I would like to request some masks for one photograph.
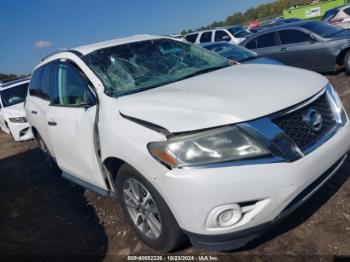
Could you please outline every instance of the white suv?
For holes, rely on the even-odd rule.
[[[33,137],[32,133],[29,127],[29,123],[27,121],[24,109],[24,102],[27,95],[29,80],[30,82],[30,78],[22,78],[18,79],[4,83],[0,83],[0,130],[8,134],[11,134],[15,141],[23,141],[32,139]]]
[[[328,23],[342,27],[346,29],[350,29],[350,4],[342,6],[338,7],[337,7],[327,11],[324,16],[323,15],[322,21]]]
[[[62,172],[62,176],[98,193],[118,197],[129,220],[142,240],[153,248],[165,251],[173,250],[182,240],[184,235],[188,236],[194,245],[214,250],[222,250],[240,247],[255,238],[281,218],[292,212],[331,177],[344,161],[350,145],[350,131],[349,122],[338,96],[326,78],[316,73],[290,67],[271,65],[232,65],[225,59],[205,49],[166,37],[142,35],[79,47],[49,56],[34,69],[25,108],[35,136],[48,164],[56,171]]]
[[[209,30],[201,31],[196,32],[185,35],[185,40],[191,43],[195,43],[198,44],[202,43],[221,42],[229,42],[233,44],[238,44],[245,40],[246,38],[252,34],[249,30],[242,26],[228,26],[230,27],[217,28]]]

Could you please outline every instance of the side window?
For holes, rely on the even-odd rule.
[[[53,66],[54,68],[52,73],[53,79],[52,104],[56,105],[77,107],[87,105],[93,103],[94,99],[93,95],[89,89],[87,81],[83,77],[76,67],[69,63],[58,63]]]
[[[348,15],[350,15],[350,7],[348,8],[347,8],[343,10],[345,14],[346,13]]]
[[[258,37],[257,40],[257,47],[260,48],[265,48],[270,47],[277,46],[277,40],[276,42],[275,32],[272,32]]]
[[[51,64],[50,64],[43,66],[42,72],[40,84],[40,97],[46,100],[50,100],[50,78],[51,68]]]
[[[195,42],[197,38],[198,34],[190,34],[192,35],[187,35],[185,38],[188,42],[195,43]]]
[[[42,71],[42,67],[34,71],[31,78],[29,88],[29,93],[31,96],[35,96],[40,97],[40,86]]]
[[[226,41],[230,41],[231,39],[230,35],[226,32],[223,30],[217,30],[215,33],[215,42]]]
[[[212,36],[212,32],[210,31],[208,32],[206,32],[202,33],[200,40],[200,43],[204,43],[211,42]]]
[[[255,38],[253,39],[247,43],[245,47],[249,49],[256,49],[257,47],[257,39]]]
[[[280,38],[282,45],[300,43],[309,42],[312,40],[310,36],[308,34],[298,30],[283,30],[279,32]]]

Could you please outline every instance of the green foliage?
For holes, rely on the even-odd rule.
[[[196,31],[201,30],[223,26],[234,25],[240,25],[245,24],[252,20],[267,20],[278,16],[282,16],[284,10],[297,5],[308,4],[312,2],[312,0],[277,0],[270,3],[260,5],[254,8],[249,8],[245,13],[239,12],[235,13],[229,16],[223,21],[214,21],[212,24],[196,29]],[[181,33],[182,35],[193,32],[192,30],[183,30]]]
[[[0,73],[0,81],[9,80],[17,78],[26,77],[30,76],[30,74],[25,74],[19,75],[13,74],[9,73],[11,74],[6,74]]]

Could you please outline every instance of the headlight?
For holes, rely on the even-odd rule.
[[[334,114],[335,119],[338,124],[343,125],[346,123],[347,119],[345,111],[342,104],[341,100],[339,96],[333,87],[331,83],[329,83],[327,89],[328,101],[329,99],[330,105]]]
[[[270,154],[269,150],[259,144],[252,138],[246,134],[237,126],[231,126],[195,133],[195,134],[179,136],[175,137],[163,142],[153,142],[148,145],[148,149],[153,156],[160,161],[165,164],[172,167],[181,167],[230,161],[254,158],[265,156]]]
[[[26,123],[27,121],[26,117],[16,117],[14,118],[9,118],[9,121],[13,123]]]

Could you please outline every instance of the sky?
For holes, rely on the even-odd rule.
[[[0,45],[0,72],[17,74],[30,73],[35,65],[39,62],[44,55],[61,48],[71,48],[91,43],[113,39],[141,33],[156,34],[164,34],[179,33],[184,29],[193,29],[210,24],[214,21],[224,20],[228,16],[238,11],[244,11],[249,8],[264,3],[271,2],[271,0],[1,0],[0,9],[0,30],[1,34]]]

